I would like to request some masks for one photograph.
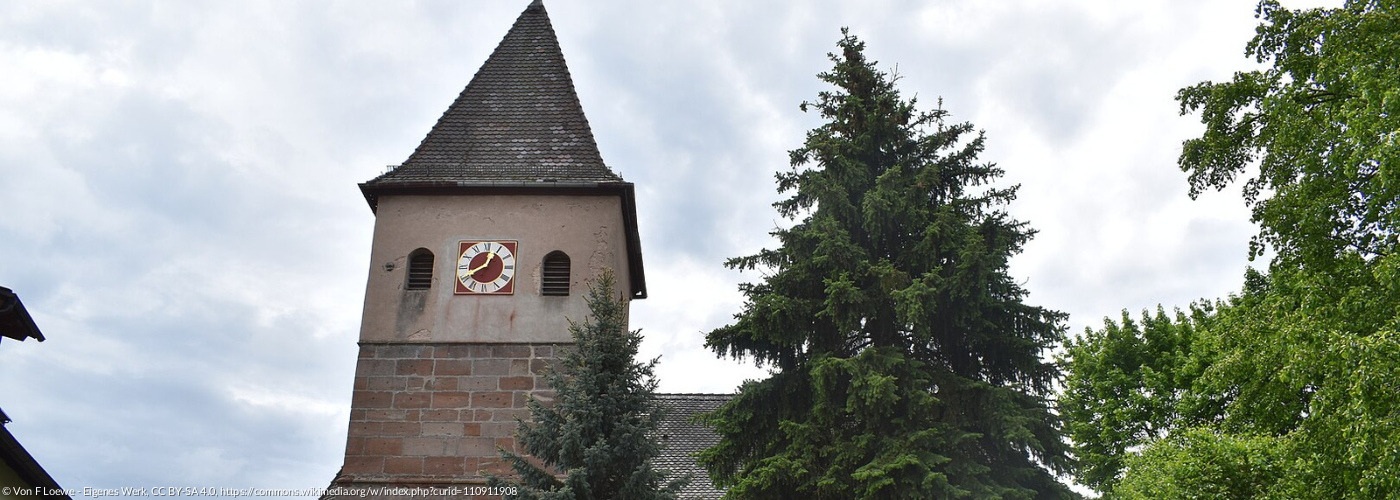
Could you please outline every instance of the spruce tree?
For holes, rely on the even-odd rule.
[[[552,406],[533,398],[529,403],[532,421],[520,423],[517,438],[532,459],[503,450],[502,454],[519,477],[515,479],[490,478],[491,486],[516,486],[516,499],[583,500],[587,499],[648,500],[675,499],[683,480],[669,478],[665,471],[654,469],[649,461],[661,451],[654,432],[662,415],[653,397],[656,386],[653,371],[656,359],[644,364],[635,360],[641,340],[640,330],[626,330],[626,302],[615,295],[613,271],[607,269],[586,296],[592,317],[584,323],[570,323],[575,346],[562,352],[559,366],[546,371],[546,381],[556,392]]]
[[[920,111],[894,88],[898,78],[877,70],[864,56],[864,44],[843,29],[833,69],[817,76],[835,87],[800,107],[818,112],[826,123],[808,132],[804,145],[790,152],[792,170],[777,175],[779,193],[792,193],[774,206],[795,225],[772,232],[780,246],[727,261],[727,267],[762,272],[762,282],[740,285],[747,301],[733,323],[708,333],[707,344],[720,355],[752,359],[771,368],[770,378],[745,383],[733,400],[705,418],[721,436],[721,443],[702,454],[702,463],[731,499],[1060,498],[1075,496],[1050,473],[1066,467],[1066,450],[1047,396],[1059,372],[1042,355],[1062,338],[1064,314],[1023,303],[1027,292],[1008,275],[1008,261],[1034,233],[1004,211],[1017,189],[995,185],[1003,170],[977,160],[985,139],[969,123],[949,124],[944,109]]]

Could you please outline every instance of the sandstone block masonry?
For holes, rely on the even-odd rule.
[[[499,449],[519,451],[514,438],[518,419],[529,419],[528,397],[550,402],[555,395],[546,385],[542,374],[556,360],[557,346],[540,344],[472,344],[450,343],[420,344],[387,344],[362,342],[356,371],[345,464],[334,485],[400,485],[483,484],[487,474],[508,474],[509,466],[500,459]]]

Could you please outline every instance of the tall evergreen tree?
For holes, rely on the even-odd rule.
[[[544,467],[516,453],[501,452],[520,478],[513,480],[491,477],[492,486],[515,486],[520,499],[581,500],[674,500],[684,480],[671,478],[663,471],[652,468],[650,461],[661,450],[654,433],[662,416],[653,397],[656,386],[653,371],[656,359],[644,364],[635,360],[641,340],[640,330],[626,330],[626,303],[614,294],[615,279],[611,270],[606,270],[588,292],[587,302],[592,316],[587,322],[570,324],[575,346],[562,354],[559,368],[547,371],[546,380],[556,392],[553,406],[534,399],[528,402],[533,421],[521,423],[517,435],[526,452]]]
[[[796,225],[773,232],[781,246],[727,261],[729,268],[763,271],[763,282],[740,285],[747,302],[733,324],[709,332],[707,344],[719,354],[763,362],[773,369],[771,377],[743,385],[734,400],[706,417],[722,437],[721,443],[702,454],[702,462],[732,499],[1059,498],[1075,496],[1046,469],[1065,470],[1065,446],[1046,398],[1058,370],[1041,355],[1062,337],[1064,314],[1023,303],[1026,293],[1008,274],[1008,261],[1034,233],[1003,210],[1017,190],[993,185],[1004,171],[977,159],[985,140],[969,123],[948,124],[945,110],[918,111],[915,100],[902,98],[894,85],[897,78],[877,70],[863,55],[864,44],[843,29],[833,69],[817,76],[836,87],[801,105],[802,111],[817,110],[827,123],[809,132],[803,146],[790,152],[792,170],[778,175],[779,192],[793,194],[774,205]]]

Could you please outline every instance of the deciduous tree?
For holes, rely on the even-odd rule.
[[[1250,271],[1241,294],[1172,318],[1159,313],[1134,323],[1127,317],[1069,342],[1064,358],[1068,373],[1060,403],[1080,465],[1079,480],[1117,498],[1161,498],[1163,492],[1188,492],[1170,498],[1248,498],[1329,499],[1394,498],[1400,496],[1400,392],[1394,382],[1400,379],[1400,338],[1393,282],[1380,282],[1366,260],[1355,256],[1333,263],[1325,274],[1276,265],[1268,275]]]
[[[1200,112],[1205,131],[1200,137],[1185,141],[1178,165],[1189,174],[1192,196],[1210,188],[1222,189],[1242,175],[1254,175],[1243,183],[1244,198],[1253,206],[1253,220],[1261,226],[1252,246],[1256,255],[1270,246],[1286,259],[1300,259],[1313,265],[1348,252],[1368,257],[1393,255],[1400,232],[1396,201],[1400,198],[1400,93],[1400,1],[1392,0],[1348,0],[1341,9],[1284,10],[1276,0],[1263,0],[1257,10],[1262,21],[1245,52],[1268,68],[1236,73],[1231,81],[1202,83],[1179,91],[1182,114]]]
[[[1396,0],[1348,1],[1339,9],[1286,10],[1273,0],[1264,0],[1257,10],[1262,22],[1246,52],[1269,68],[1236,74],[1228,83],[1205,82],[1179,92],[1183,114],[1199,112],[1206,127],[1201,137],[1185,141],[1179,164],[1190,176],[1191,193],[1223,188],[1244,175],[1244,195],[1261,230],[1252,243],[1252,257],[1270,248],[1276,252],[1266,274],[1249,270],[1240,294],[1174,319],[1144,317],[1142,329],[1125,317],[1070,343],[1065,355],[1068,376],[1061,401],[1080,463],[1079,478],[1112,496],[1126,498],[1400,498],[1400,389],[1400,256],[1396,256],[1400,165],[1400,5]]]

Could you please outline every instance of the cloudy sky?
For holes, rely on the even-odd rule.
[[[64,487],[174,486],[306,488],[326,486],[341,464],[373,218],[356,185],[405,160],[526,6],[527,0],[479,2],[446,0],[406,2],[0,2],[0,284],[18,292],[49,341],[0,343],[0,406],[15,421],[7,426]],[[1040,231],[1011,269],[1031,292],[1030,302],[1066,311],[1072,333],[1126,309],[1178,305],[1227,294],[1240,284],[1251,225],[1236,189],[1189,201],[1184,175],[1174,167],[1180,142],[1200,129],[1194,117],[1179,117],[1173,95],[1180,87],[1250,67],[1242,52],[1255,24],[1251,0],[1073,1],[672,2],[548,0],[547,6],[605,161],[636,186],[650,297],[633,305],[633,322],[646,334],[645,355],[662,356],[659,374],[664,392],[725,392],[762,371],[706,352],[702,333],[726,323],[742,304],[735,284],[755,277],[723,269],[722,260],[772,245],[767,234],[777,223],[773,177],[818,118],[797,108],[824,87],[815,79],[845,25],[868,43],[867,55],[901,76],[900,89],[928,108],[940,97],[956,121],[970,121],[988,135],[984,159],[999,164],[1022,189],[1011,212]]]

